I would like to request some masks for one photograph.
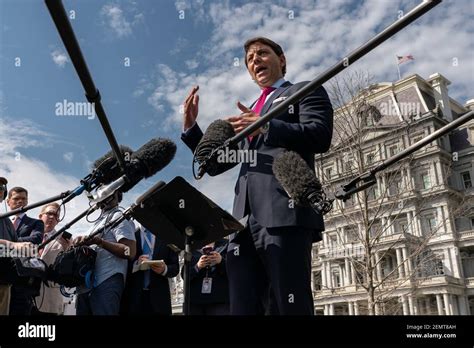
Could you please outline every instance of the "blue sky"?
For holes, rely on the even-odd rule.
[[[116,1],[64,0],[65,8],[76,16],[71,22],[96,85],[102,94],[102,102],[118,142],[136,149],[153,137],[169,137],[178,145],[177,155],[170,165],[152,178],[142,182],[125,197],[125,205],[158,180],[168,181],[178,175],[183,176],[226,209],[231,209],[236,170],[214,178],[209,178],[196,182],[191,177],[191,154],[179,139],[181,124],[180,104],[191,87],[199,83],[201,99],[199,120],[204,127],[216,118],[238,113],[235,103],[238,99],[248,104],[258,96],[259,90],[249,77],[242,62],[242,44],[247,38],[258,35],[270,36],[284,47],[288,63],[287,79],[294,82],[311,79],[395,20],[399,14],[413,8],[420,1],[402,0],[398,1],[380,0],[360,1],[342,0],[320,1],[206,1],[122,0]],[[43,1],[29,0],[1,0],[0,8],[0,175],[8,177],[11,184],[30,188],[30,201],[37,201],[74,187],[89,171],[90,163],[110,149],[97,118],[56,116],[55,104],[64,101],[85,102],[83,89]],[[453,82],[450,88],[451,95],[462,103],[472,98],[474,47],[473,1],[468,0],[446,0],[435,9],[372,52],[350,68],[368,70],[377,82],[394,81],[398,78],[394,55],[412,54],[416,60],[401,66],[403,76],[416,72],[424,78],[435,72],[440,72]],[[68,207],[67,221],[87,205],[82,197]],[[130,67],[123,64],[129,57]],[[19,57],[22,65],[16,66]]]

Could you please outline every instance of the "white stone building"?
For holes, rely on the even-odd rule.
[[[378,229],[383,232],[374,247],[373,261],[379,263],[374,271],[375,284],[384,279],[378,289],[380,300],[375,307],[376,314],[439,315],[474,314],[474,209],[472,205],[474,172],[474,121],[472,120],[456,130],[419,150],[393,173],[388,167],[369,191],[368,211],[369,233]],[[367,100],[371,107],[358,115],[365,118],[363,142],[359,158],[366,168],[370,168],[430,134],[474,107],[474,99],[463,105],[448,96],[449,81],[440,74],[431,75],[428,81],[415,74],[394,83],[382,83],[374,86]],[[356,279],[365,279],[363,271],[357,272],[354,261],[365,254],[359,239],[365,233],[357,200],[352,199],[344,203],[338,201],[333,210],[325,216],[326,230],[323,234],[323,242],[313,245],[313,287],[316,313],[328,315],[340,314],[355,315],[367,313],[367,292]],[[325,188],[332,190],[347,182],[357,174],[358,161],[344,144],[345,137],[335,134],[331,150],[325,154],[316,156],[316,173]],[[423,254],[410,258],[413,246],[423,240],[427,241]],[[344,114],[341,107],[335,111],[335,119],[340,121]],[[379,207],[378,216],[371,213]]]

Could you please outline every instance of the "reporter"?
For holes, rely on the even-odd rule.
[[[90,245],[97,253],[94,270],[94,278],[90,288],[84,287],[78,288],[77,309],[77,315],[118,315],[119,313],[121,299],[125,284],[128,260],[133,259],[136,253],[136,246],[134,232],[134,226],[132,222],[124,220],[116,227],[111,229],[107,229],[99,235],[89,239],[85,236],[78,237],[74,241],[74,245]],[[122,198],[121,192],[117,192],[102,203],[101,216],[91,229],[89,234],[95,233],[95,231],[121,215],[118,205]]]
[[[229,292],[227,275],[226,270],[226,260],[227,240],[223,239],[207,245],[202,249],[193,251],[190,273],[190,315],[229,315]],[[181,272],[182,278],[184,273],[184,266]]]
[[[124,293],[122,304],[122,314],[139,314],[172,315],[171,302],[171,297],[169,283],[169,279],[174,278],[179,273],[179,267],[178,254],[169,248],[159,237],[154,235],[144,227],[140,225],[136,232],[135,236],[137,243],[137,255],[134,260],[129,262],[128,275],[128,279]],[[146,270],[133,272],[133,268],[138,266],[146,260],[162,260],[163,262],[156,265],[152,265],[150,269]]]
[[[59,285],[52,282],[48,282],[48,286],[42,285],[40,293],[35,299],[36,309],[32,312],[37,315],[42,315],[46,314],[58,315],[63,314],[64,308],[64,301],[65,297],[61,294]],[[61,210],[59,203],[52,203],[42,207],[39,217],[43,222],[45,227],[45,232],[43,238],[43,242],[56,232],[55,228],[58,224]],[[40,258],[48,265],[53,264],[58,254],[62,251],[67,250],[72,243],[69,239],[64,238],[64,234],[61,234],[52,241],[47,244],[44,249],[40,249]]]

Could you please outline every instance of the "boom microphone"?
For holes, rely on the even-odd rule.
[[[102,184],[107,184],[123,175],[122,171],[114,155],[113,151],[109,151],[98,159],[93,164],[93,172],[81,180],[81,185],[77,187],[63,200],[62,204],[64,204],[86,191],[90,192],[96,187]],[[119,145],[120,151],[123,156],[130,156],[134,152],[130,147],[123,145]]]
[[[287,151],[278,155],[273,164],[273,171],[278,181],[296,204],[313,208],[316,212],[323,215],[329,212],[332,208],[333,199],[329,200],[327,199],[320,182],[308,165],[301,157],[298,153],[291,151]]]
[[[109,197],[117,191],[124,192],[128,191],[144,178],[148,178],[164,168],[172,161],[176,152],[176,146],[170,139],[157,138],[151,140],[145,144],[134,153],[133,153],[129,162],[126,162],[126,174],[120,177],[106,186],[99,188],[91,200],[92,203],[97,203],[102,201]]]
[[[196,178],[201,178],[206,172],[211,176],[216,176],[232,168],[239,163],[232,163],[224,161],[219,162],[218,155],[219,150],[223,150],[222,148],[226,141],[227,140],[235,135],[235,131],[230,123],[223,120],[214,120],[208,127],[201,140],[195,150],[193,162],[199,162],[199,170]],[[237,145],[233,145],[229,150],[237,150]]]

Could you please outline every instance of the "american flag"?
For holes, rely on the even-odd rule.
[[[414,57],[411,55],[406,55],[404,56],[397,56],[398,62],[399,65],[408,61],[413,60],[414,60]]]

